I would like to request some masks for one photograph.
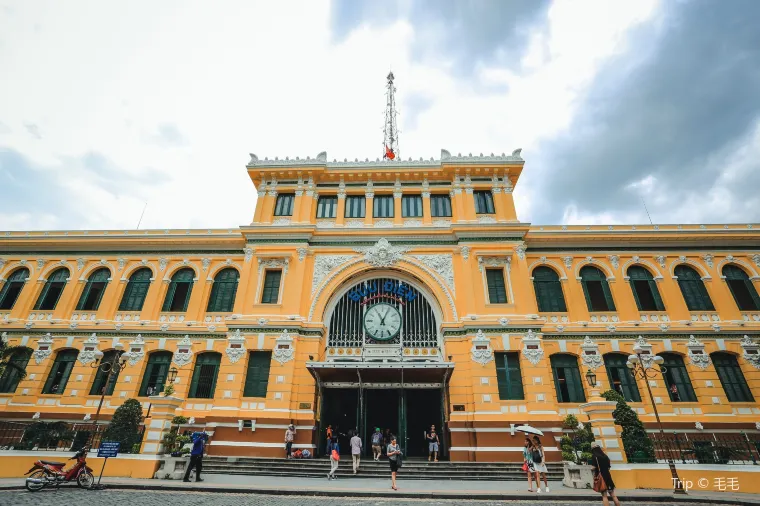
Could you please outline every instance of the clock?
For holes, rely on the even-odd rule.
[[[382,341],[390,340],[398,334],[401,328],[401,313],[393,306],[386,303],[378,303],[366,310],[364,316],[364,327],[368,336],[375,340]]]

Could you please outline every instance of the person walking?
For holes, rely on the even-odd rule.
[[[183,482],[190,482],[189,476],[191,471],[195,468],[196,482],[200,482],[204,481],[201,477],[203,453],[204,453],[205,446],[208,436],[205,432],[197,432],[192,434],[193,445],[192,447],[190,461],[184,476]]]
[[[330,445],[332,440],[333,434],[332,426],[328,424],[326,431],[326,456],[328,456],[329,458],[330,452]]]
[[[595,476],[600,475],[607,489],[601,491],[603,506],[609,506],[609,498],[612,497],[615,506],[620,506],[620,503],[615,493],[615,485],[610,473],[611,463],[609,458],[601,448],[599,442],[592,442],[591,447],[592,460],[591,463]]]
[[[540,440],[538,436],[533,436],[533,449],[532,453],[534,466],[536,473],[536,478],[538,490],[540,494],[540,486],[539,475],[542,475],[545,486],[545,491],[547,494],[550,490],[548,485],[547,476],[548,469],[547,469],[544,450]]]
[[[333,436],[333,437],[328,445],[328,453],[330,456],[331,469],[327,476],[328,480],[333,479],[337,479],[335,473],[338,468],[340,457],[340,449],[337,436]]]
[[[401,456],[401,451],[395,436],[390,436],[391,441],[387,448],[387,453],[389,460],[391,472],[392,482],[391,488],[394,490],[398,490],[396,484],[396,480],[397,472],[399,467],[399,463]]]
[[[285,442],[286,460],[291,458],[291,452],[292,446],[296,433],[296,429],[294,424],[290,424],[288,428],[285,433]]]
[[[428,444],[428,448],[429,452],[428,461],[431,461],[431,456],[434,462],[438,462],[437,456],[439,449],[439,439],[436,433],[434,425],[431,425],[430,431],[428,432],[426,436]]]
[[[534,474],[540,493],[540,483],[538,475],[535,470],[535,466],[533,460],[533,444],[528,436],[525,439],[523,454],[524,459],[523,470],[527,473],[527,477],[529,486],[528,492],[533,492],[533,480]]]
[[[387,456],[387,446],[390,444],[391,440],[391,436],[390,429],[386,428],[384,432],[383,443],[383,450],[385,453],[386,458]]]
[[[350,440],[350,443],[352,454],[353,474],[357,474],[359,468],[362,448],[362,440],[358,437],[358,433],[354,430],[354,434]]]
[[[375,431],[372,435],[371,441],[372,443],[373,457],[375,461],[378,461],[382,454],[383,450],[382,451],[383,439],[383,435],[380,428],[376,427]]]

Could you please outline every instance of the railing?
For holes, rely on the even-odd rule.
[[[747,464],[759,465],[760,461],[760,434],[732,433],[678,433],[674,432],[665,434],[653,433],[649,434],[652,441],[657,462],[664,462],[673,461],[677,464]],[[652,461],[645,454],[627,456],[630,463],[648,463]]]
[[[31,423],[3,421],[0,424],[0,451],[7,450],[30,451],[77,451],[88,444],[92,436],[91,450],[98,448],[107,424],[52,422],[39,421]],[[138,429],[138,433],[135,439],[136,451],[133,452],[133,448],[121,448],[119,453],[139,453],[139,444],[143,438],[145,428],[142,424]]]

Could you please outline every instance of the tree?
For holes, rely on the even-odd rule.
[[[3,333],[2,340],[0,340],[0,378],[4,375],[7,369],[9,374],[14,373],[19,381],[24,379],[26,376],[25,368],[20,365],[15,361],[13,359],[19,356],[17,353],[30,353],[31,350],[23,346],[12,346],[8,344],[6,333]]]
[[[594,439],[590,423],[582,424],[578,420],[574,415],[568,415],[563,422],[563,428],[572,430],[571,432],[562,436],[560,443],[563,460],[580,464],[586,463],[591,459],[590,446]]]
[[[616,425],[620,425],[622,429],[621,437],[628,461],[638,463],[649,463],[656,462],[654,450],[652,442],[637,414],[626,402],[623,396],[615,390],[608,390],[601,395],[605,400],[618,402],[613,414]]]
[[[117,408],[107,428],[104,432],[102,438],[103,441],[117,441],[121,443],[120,448],[120,452],[127,453],[131,453],[134,445],[140,443],[141,435],[139,431],[139,426],[142,420],[142,407],[139,401],[133,399],[129,399]]]

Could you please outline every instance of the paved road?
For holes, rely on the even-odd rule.
[[[63,504],[105,504],[112,506],[200,506],[355,506],[499,506],[506,504],[517,506],[534,506],[538,504],[553,506],[584,506],[587,504],[597,506],[602,502],[587,503],[562,501],[559,496],[557,501],[548,500],[549,496],[544,496],[547,500],[543,501],[476,501],[415,499],[358,499],[352,498],[290,497],[267,495],[189,492],[135,491],[118,490],[106,491],[90,491],[62,488],[58,491],[48,489],[33,494],[26,491],[1,491],[0,496],[0,506],[59,506]],[[663,503],[648,503],[635,501],[636,506],[662,506]]]

